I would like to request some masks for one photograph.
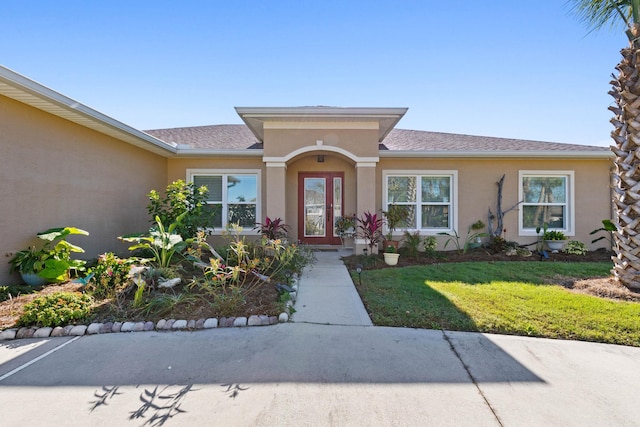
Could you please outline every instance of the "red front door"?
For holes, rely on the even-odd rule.
[[[298,226],[298,235],[300,240],[305,243],[315,245],[341,245],[340,237],[335,234],[335,219],[343,214],[343,186],[344,172],[305,172],[299,173],[298,190],[299,209]]]

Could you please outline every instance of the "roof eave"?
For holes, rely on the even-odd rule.
[[[176,157],[186,158],[189,157],[213,157],[211,156],[220,157],[251,157],[262,158],[264,154],[264,149],[182,149],[178,148],[176,153]]]
[[[138,147],[163,156],[168,157],[176,153],[176,149],[167,143],[104,114],[15,72],[0,65],[0,94],[30,106],[70,121]]]
[[[550,150],[542,151],[521,151],[517,150],[501,151],[445,151],[447,150],[433,151],[405,150],[380,150],[379,154],[381,158],[403,158],[410,157],[433,158],[557,158],[596,159],[609,159],[614,157],[614,153],[610,151],[554,151]]]
[[[292,119],[296,120],[305,119],[347,119],[373,121],[377,121],[379,125],[378,141],[381,142],[403,117],[409,108],[352,107],[234,107],[237,113],[260,142],[264,142],[264,131],[263,122],[273,120]]]

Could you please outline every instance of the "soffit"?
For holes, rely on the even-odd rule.
[[[175,154],[175,148],[165,142],[116,120],[27,78],[4,67],[0,66],[0,94],[12,99],[56,116],[146,150],[164,156]]]
[[[259,140],[264,142],[264,128],[288,128],[295,129],[316,127],[320,129],[354,129],[375,128],[370,125],[376,125],[378,132],[378,142],[382,141],[409,109],[405,108],[362,108],[340,107],[236,107],[236,112]]]

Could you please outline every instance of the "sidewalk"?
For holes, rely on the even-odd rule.
[[[298,323],[311,323],[333,325],[366,326],[373,326],[366,310],[354,286],[349,273],[340,258],[350,252],[344,251],[315,251],[316,262],[305,270],[300,279],[297,300],[294,307],[296,311],[292,317],[292,321]]]

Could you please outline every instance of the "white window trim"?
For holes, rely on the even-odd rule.
[[[523,186],[523,178],[526,176],[555,177],[563,177],[567,178],[567,210],[566,215],[567,219],[566,228],[562,229],[556,228],[552,229],[561,231],[567,236],[575,236],[575,174],[573,170],[520,170],[518,182],[518,201],[524,201]],[[518,218],[519,236],[539,236],[534,229],[527,229],[523,228],[523,210],[522,207],[518,210]]]
[[[447,229],[443,228],[433,228],[425,229],[419,228],[419,224],[416,223],[417,228],[404,228],[401,230],[395,230],[400,232],[408,231],[412,233],[417,231],[422,235],[436,235],[439,233],[451,233],[458,228],[458,170],[383,170],[382,176],[383,200],[383,210],[388,210],[388,192],[387,177],[392,176],[414,176],[418,177],[427,176],[446,176],[451,177],[451,199],[450,220],[451,228]],[[388,231],[386,224],[383,231],[386,235]]]
[[[262,218],[262,214],[261,199],[262,201],[261,191],[262,187],[261,182],[261,169],[186,169],[186,178],[187,182],[193,182],[193,176],[210,175],[256,175],[256,221],[260,222]],[[245,226],[241,234],[244,235],[258,235],[260,231],[252,228],[248,230]],[[224,223],[222,228],[214,228],[213,230],[209,230],[212,235],[221,235],[225,230],[226,225]],[[223,190],[223,205],[229,203],[226,199],[227,195]]]

